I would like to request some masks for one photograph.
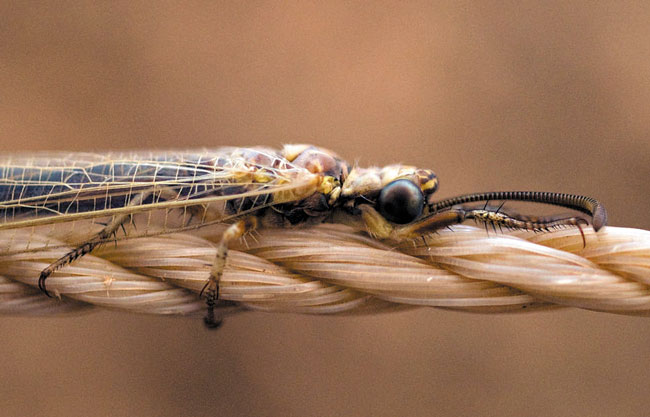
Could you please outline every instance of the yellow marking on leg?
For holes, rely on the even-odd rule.
[[[367,231],[374,237],[384,239],[391,237],[394,227],[376,210],[372,206],[364,204],[365,205],[358,206],[362,213],[362,218],[365,224]]]

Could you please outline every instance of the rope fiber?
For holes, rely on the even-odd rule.
[[[268,229],[248,236],[229,252],[226,269],[220,287],[220,310],[225,314],[246,310],[319,314],[362,314],[426,306],[482,313],[534,311],[561,306],[632,315],[650,315],[650,231],[606,226],[596,234],[590,227],[584,228],[586,246],[577,228],[571,228],[536,234],[523,231],[499,233],[469,226],[458,226],[422,238],[395,244],[380,242],[348,227],[325,224],[307,229]],[[0,256],[0,314],[27,315],[45,315],[75,312],[93,307],[101,307],[141,313],[203,316],[206,304],[197,296],[208,278],[220,230],[202,231],[201,235],[177,234],[120,240],[114,244],[108,243],[59,270],[48,279],[47,287],[55,297],[50,299],[37,289],[37,281],[41,271],[71,248],[52,244],[52,238],[26,232],[13,234],[11,245],[24,248],[27,241],[31,250]]]

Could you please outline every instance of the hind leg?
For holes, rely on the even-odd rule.
[[[45,283],[47,278],[55,272],[65,266],[71,263],[75,260],[90,252],[98,246],[105,242],[115,235],[118,229],[130,218],[130,214],[121,214],[113,217],[111,221],[96,235],[79,246],[70,251],[41,271],[38,282],[38,288],[49,297],[51,297],[50,293],[47,291]],[[141,205],[143,200],[151,193],[143,194],[135,195],[128,205]]]
[[[39,289],[48,296],[51,296],[47,290],[45,284],[48,277],[58,270],[90,252],[116,235],[118,229],[131,219],[131,213],[122,213],[114,216],[105,226],[101,231],[82,244],[78,246],[51,264],[42,271],[39,277],[38,284]],[[173,190],[164,187],[153,191],[148,191],[133,195],[129,202],[124,208],[135,207],[143,205],[146,199],[153,195],[156,201],[174,200],[178,197],[178,193]]]

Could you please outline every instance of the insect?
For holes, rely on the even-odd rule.
[[[38,281],[39,288],[48,295],[46,280],[51,274],[108,241],[117,240],[118,229],[140,236],[156,233],[171,233],[219,224],[226,224],[209,277],[201,293],[207,304],[205,322],[208,327],[218,327],[220,321],[215,315],[215,307],[219,297],[219,284],[226,264],[228,249],[231,243],[257,228],[307,226],[329,221],[341,222],[362,228],[377,238],[397,241],[418,237],[471,219],[494,226],[537,231],[564,226],[580,226],[588,221],[578,216],[529,217],[486,206],[492,200],[520,200],[565,207],[588,214],[596,231],[607,223],[605,208],[594,198],[568,194],[523,191],[474,193],[439,201],[432,199],[438,187],[438,179],[433,171],[405,165],[392,165],[380,168],[363,168],[350,165],[329,150],[308,145],[287,145],[279,150],[264,148],[223,148],[190,152],[172,152],[117,154],[53,153],[30,155],[13,155],[0,158],[0,230],[63,224],[72,225],[78,220],[91,219],[99,226],[78,242],[71,251],[43,270]],[[145,216],[145,223],[131,228],[135,215]],[[473,202],[486,202],[483,207],[470,207]]]

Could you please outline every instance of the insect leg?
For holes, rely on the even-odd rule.
[[[467,220],[474,220],[485,224],[486,230],[489,224],[496,230],[496,226],[512,229],[526,230],[538,232],[565,226],[577,226],[581,234],[584,247],[586,243],[585,236],[581,225],[589,225],[588,221],[581,217],[560,217],[554,216],[542,218],[536,218],[514,214],[510,214],[500,211],[501,207],[495,210],[491,209],[469,209],[458,207],[448,210],[430,215],[419,221],[395,228],[392,233],[392,237],[405,238],[411,238],[419,236],[426,232],[432,232],[451,225],[461,223]]]
[[[51,297],[46,288],[45,282],[48,277],[58,270],[84,255],[89,253],[98,246],[115,236],[119,227],[124,230],[124,223],[130,223],[134,225],[132,214],[127,213],[114,216],[111,221],[107,223],[101,231],[87,241],[72,250],[44,269],[39,276],[38,285],[39,289],[49,297]],[[178,193],[169,188],[161,187],[158,189],[134,194],[127,205],[127,207],[132,207],[142,205],[146,199],[153,195],[158,200],[172,200],[178,198]]]
[[[452,209],[430,215],[418,221],[404,225],[395,225],[389,222],[378,212],[371,205],[362,205],[358,207],[362,213],[362,217],[369,233],[377,238],[399,240],[406,238],[416,238],[421,236],[427,232],[431,232],[457,224],[461,223],[467,219],[467,211],[460,209]]]
[[[544,192],[520,191],[507,191],[505,192],[496,192],[478,193],[463,195],[436,202],[428,202],[428,208],[431,213],[439,212],[445,209],[467,203],[492,200],[517,201],[527,201],[559,206],[577,210],[587,214],[591,216],[591,222],[595,231],[597,231],[607,224],[607,213],[603,205],[593,198],[585,196],[569,194]],[[510,216],[514,218],[519,216]]]
[[[524,230],[539,231],[565,226],[575,226],[579,228],[583,239],[583,246],[586,242],[581,226],[588,224],[587,220],[580,217],[563,217],[534,218],[513,214],[508,214],[502,211],[500,206],[497,210],[487,209],[469,209],[461,207],[455,207],[444,211],[431,214],[415,222],[404,225],[396,226],[388,222],[372,207],[368,205],[360,206],[367,230],[373,235],[379,238],[398,240],[409,238],[417,238],[428,232],[432,232],[472,219],[488,225]]]
[[[49,297],[52,297],[46,288],[45,282],[48,277],[61,268],[69,264],[75,260],[90,252],[98,246],[110,239],[125,222],[130,219],[131,214],[125,213],[113,217],[111,221],[106,224],[103,229],[88,241],[73,249],[41,271],[38,282],[38,288]],[[151,193],[142,193],[134,196],[128,205],[140,205],[147,196],[151,195]]]
[[[566,217],[553,216],[547,217],[532,217],[515,214],[500,212],[500,208],[495,211],[482,209],[474,210],[467,210],[465,214],[466,218],[475,220],[494,226],[498,225],[499,227],[504,226],[510,229],[514,229],[527,230],[536,232],[541,231],[548,231],[559,227],[568,226],[574,226],[578,228],[581,234],[583,242],[583,247],[586,247],[586,239],[581,226],[590,224],[587,220],[581,217],[574,216]]]
[[[217,252],[215,260],[212,266],[209,278],[201,291],[200,296],[206,295],[207,312],[204,321],[207,328],[217,328],[222,324],[222,320],[215,317],[214,309],[219,298],[219,284],[225,268],[230,243],[238,239],[257,228],[259,222],[256,216],[249,216],[231,225],[225,230],[217,247]]]

